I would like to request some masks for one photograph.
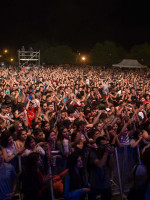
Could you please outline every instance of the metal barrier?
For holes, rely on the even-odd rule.
[[[130,146],[123,146],[123,147],[115,149],[115,160],[116,160],[114,169],[112,173],[112,180],[111,178],[112,186],[112,192],[114,195],[120,193],[121,197],[121,199],[123,199],[123,195],[128,193],[130,189],[133,185],[134,183],[134,179],[132,175],[131,174],[135,165],[137,164],[138,159],[137,148],[133,148]]]
[[[131,172],[132,172],[134,167],[138,162],[138,153],[137,148],[133,148],[130,146],[122,146],[124,147],[116,148],[115,149],[115,163],[114,170],[110,173],[110,177],[112,188],[112,194],[115,195],[120,195],[121,197],[122,200],[125,193],[126,194],[127,194],[132,186],[134,181],[133,176],[131,176]],[[55,167],[56,169],[52,172],[55,174],[54,171],[60,172],[60,166],[62,169],[63,164],[61,159],[61,163],[59,159],[58,158],[58,162],[56,162],[56,166]],[[23,158],[22,160],[20,156],[18,159],[19,170],[20,174],[22,170]],[[84,155],[85,159],[84,160],[85,164],[87,164],[87,159],[89,151],[89,149],[87,149],[84,151]],[[51,184],[51,191],[53,190],[52,187],[52,181]],[[54,194],[53,197],[52,199],[54,199]]]

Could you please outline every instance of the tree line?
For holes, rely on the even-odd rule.
[[[106,41],[102,43],[96,43],[91,50],[86,56],[87,59],[84,61],[85,63],[94,65],[107,66],[112,66],[112,64],[120,62],[123,58],[130,59],[137,59],[141,64],[150,66],[150,44],[147,44],[147,43],[134,46],[129,50],[128,51],[123,48],[124,47],[118,46],[113,42],[109,41]],[[35,50],[40,50],[41,54],[41,63],[43,62],[47,64],[79,64],[84,63],[81,59],[81,54],[78,52],[73,51],[72,48],[66,45],[51,45],[47,43],[49,42],[42,42],[42,41],[32,45]]]

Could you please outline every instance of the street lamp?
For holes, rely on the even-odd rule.
[[[13,62],[14,60],[15,59],[11,58],[10,61]]]
[[[5,48],[4,53],[8,53],[8,50],[6,49]]]
[[[85,61],[86,59],[87,58],[83,56],[81,59],[83,60],[81,61]]]

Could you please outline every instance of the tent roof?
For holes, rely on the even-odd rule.
[[[136,60],[128,59],[123,59],[120,63],[111,65],[114,67],[127,68],[146,68],[148,67],[141,64]]]

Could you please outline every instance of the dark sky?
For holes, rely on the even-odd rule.
[[[139,44],[146,42],[150,42],[150,25],[149,8],[145,1],[123,0],[52,0],[1,0],[0,5],[1,10],[0,15],[0,22],[1,26],[0,35],[0,48],[7,46],[13,46],[18,49],[22,45],[29,46],[33,43],[38,41],[45,40],[49,41],[51,43],[65,44],[69,45],[74,49],[81,51],[89,51],[96,42],[102,42],[106,40],[114,41],[119,45],[121,45],[126,48],[130,48],[132,45]]]

